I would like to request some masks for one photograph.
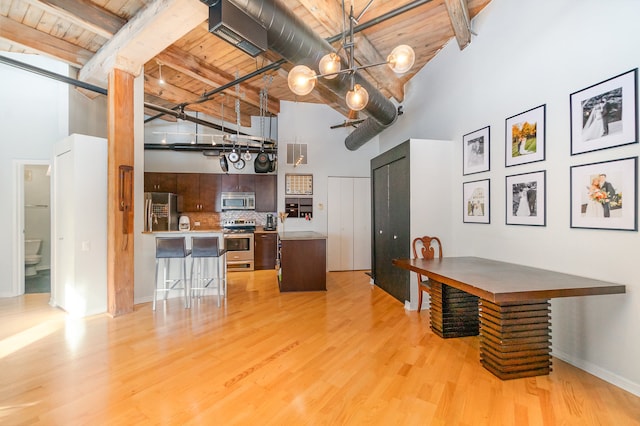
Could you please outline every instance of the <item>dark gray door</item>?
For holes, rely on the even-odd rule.
[[[372,221],[372,237],[373,245],[372,262],[372,273],[375,284],[403,303],[410,298],[409,287],[409,272],[391,265],[392,259],[409,257],[409,231],[410,221],[409,198],[410,190],[408,144],[403,144],[372,160]]]

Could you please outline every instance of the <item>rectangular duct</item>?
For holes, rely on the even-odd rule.
[[[253,57],[267,50],[267,31],[262,25],[233,4],[228,0],[215,1],[204,2],[210,4],[209,11],[209,31],[242,50]]]

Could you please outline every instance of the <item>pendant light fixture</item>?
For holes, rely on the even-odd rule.
[[[364,109],[368,103],[369,95],[365,88],[355,82],[355,76],[358,70],[387,64],[395,74],[403,74],[410,70],[415,61],[415,53],[409,45],[400,45],[393,49],[384,62],[365,65],[356,65],[354,57],[354,26],[375,0],[370,0],[363,10],[358,16],[354,18],[352,1],[349,14],[349,32],[343,30],[343,44],[337,52],[331,52],[323,56],[318,64],[319,74],[307,66],[303,65],[298,65],[292,68],[288,75],[288,84],[291,91],[297,95],[302,96],[309,94],[314,88],[318,77],[332,79],[341,74],[351,74],[351,88],[346,95],[346,103],[352,110],[357,111]],[[347,59],[347,68],[342,69],[342,63],[339,53],[341,49],[345,51]],[[343,0],[343,11],[345,10]]]

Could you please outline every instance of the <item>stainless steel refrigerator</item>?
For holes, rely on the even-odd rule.
[[[166,231],[178,230],[178,222],[179,218],[178,205],[178,196],[172,193],[152,192],[147,192],[144,194],[145,204],[145,232]]]

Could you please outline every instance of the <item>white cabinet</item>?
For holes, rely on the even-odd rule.
[[[357,177],[329,177],[328,184],[328,237],[327,241],[328,247],[327,262],[329,271],[354,270],[366,270],[371,268],[371,227],[371,198],[370,179]]]
[[[74,316],[86,316],[106,312],[107,308],[107,143],[106,139],[74,134],[55,144],[52,175],[53,186],[52,193],[52,238],[53,242],[52,285],[52,303],[62,308]]]

